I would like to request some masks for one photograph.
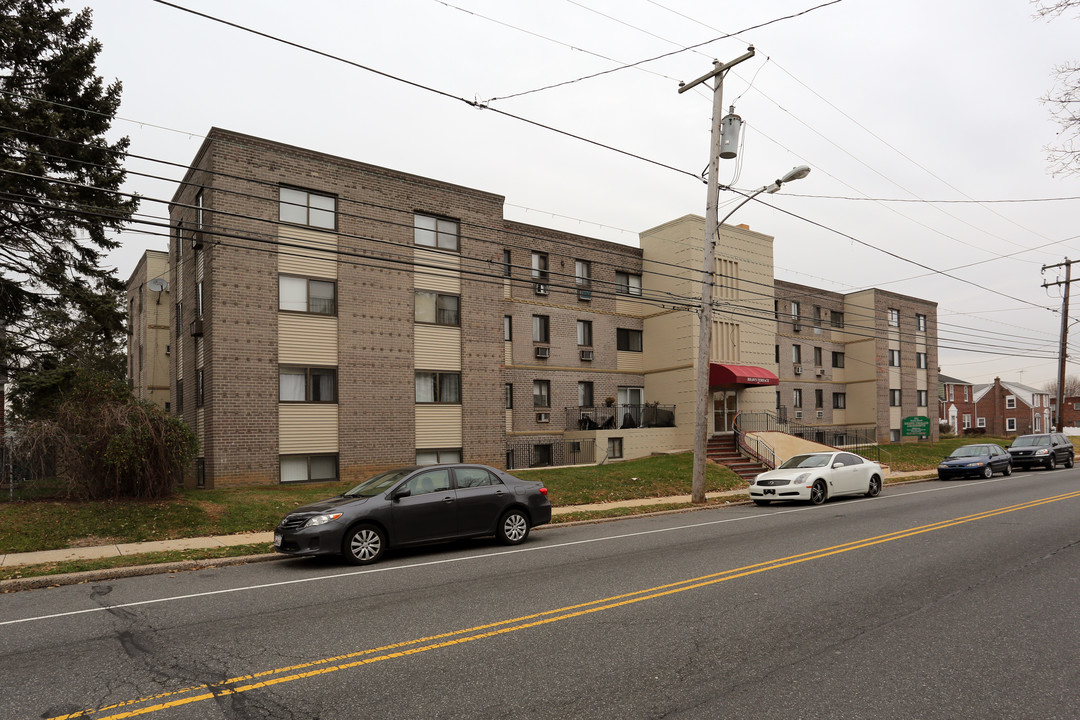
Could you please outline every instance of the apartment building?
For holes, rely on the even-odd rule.
[[[930,440],[938,439],[936,396],[938,391],[936,303],[875,288],[843,294],[778,280],[775,284],[776,341],[773,355],[779,369],[780,384],[776,396],[776,406],[785,416],[808,424],[870,428],[878,442],[916,441],[920,438],[902,435],[904,418],[924,417],[930,420]],[[935,392],[935,412],[930,413],[930,392]]]
[[[153,402],[166,411],[171,410],[170,391],[170,359],[171,345],[170,326],[169,253],[151,250],[144,253],[127,282],[126,293],[128,325],[127,372],[128,382],[136,397]]]
[[[216,128],[211,130],[171,202],[171,408],[197,431],[201,453],[188,484],[204,487],[356,478],[389,466],[461,460],[510,467],[597,462],[690,448],[693,444],[703,219],[689,215],[645,231],[636,248],[504,219],[500,195]],[[711,432],[728,432],[736,411],[773,409],[777,376],[771,236],[724,225],[718,245],[710,358]]]

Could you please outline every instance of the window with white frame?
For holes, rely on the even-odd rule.
[[[971,414],[963,414],[962,419],[962,429],[969,429],[971,426]]]
[[[548,408],[551,406],[550,397],[550,380],[534,380],[533,387],[534,407],[543,408]]]
[[[448,449],[418,449],[416,452],[416,465],[430,465],[461,462],[461,448],[450,448]]]
[[[794,408],[802,408],[802,390],[799,388],[794,388],[793,391],[793,399],[792,404]]]
[[[982,428],[986,428],[986,417],[976,417],[976,427]]]
[[[460,298],[456,295],[443,294],[433,291],[417,290],[415,294],[414,318],[416,323],[450,326],[460,326]]]
[[[312,481],[333,481],[338,479],[338,454],[323,454],[319,455],[279,455],[280,479],[281,483]]]
[[[919,369],[927,369],[927,354],[924,352],[916,352],[916,367]]]
[[[548,255],[544,253],[533,252],[531,257],[532,267],[532,279],[538,282],[545,283],[548,281]]]
[[[964,389],[963,396],[964,402],[968,402],[969,401],[970,386],[964,386],[963,391]]]
[[[594,405],[593,396],[593,382],[578,382],[578,401],[579,407],[591,407]]]
[[[1016,409],[1017,405],[1017,401],[1015,395],[1010,395],[1005,397],[1005,405],[1006,409]]]
[[[901,406],[902,402],[902,393],[900,389],[889,389],[890,406],[897,407]]]
[[[1006,431],[1013,432],[1017,431],[1017,422],[1016,418],[1006,418]]]
[[[457,252],[459,251],[459,225],[457,221],[425,215],[417,214],[414,217],[414,244],[423,247],[428,247]]]
[[[1036,414],[1033,419],[1034,421],[1034,432],[1041,432],[1041,416]]]
[[[899,327],[899,322],[900,314],[898,309],[890,308],[888,310],[888,325],[891,327]]]
[[[575,284],[578,290],[589,290],[591,286],[591,264],[587,261],[579,260],[575,260]]]
[[[928,390],[916,390],[917,398],[917,407],[927,407],[928,403]]]
[[[283,403],[337,403],[336,388],[336,368],[281,366],[279,370],[279,401]]]
[[[550,339],[550,320],[549,316],[543,315],[533,315],[533,341],[540,343],[549,343]]]
[[[504,317],[504,341],[508,342],[512,340],[512,331],[513,325],[512,320],[514,319],[509,314]]]
[[[926,315],[922,314],[915,314],[916,322],[916,330],[920,332],[926,332]]]
[[[592,346],[592,321],[578,320],[577,323],[577,344],[580,346],[584,346],[588,347]]]
[[[315,193],[309,191],[285,187],[281,187],[279,191],[279,220],[283,222],[331,230],[335,229],[336,207],[336,200],[334,196]]]
[[[899,349],[888,349],[888,365],[891,367],[900,367],[900,353]]]
[[[623,438],[619,437],[609,437],[607,444],[607,454],[609,458],[623,458]]]
[[[505,383],[505,409],[509,410],[513,408],[513,383]]]

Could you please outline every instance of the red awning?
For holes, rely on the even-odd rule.
[[[750,386],[760,386],[779,385],[779,378],[773,373],[760,367],[726,364],[710,363],[709,382],[710,386],[729,385],[734,384]]]

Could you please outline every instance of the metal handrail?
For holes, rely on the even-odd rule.
[[[740,432],[746,434],[753,432],[779,432],[806,439],[828,446],[846,450],[883,464],[891,464],[891,455],[877,444],[875,426],[811,425],[794,421],[767,411],[755,412],[739,413],[735,419],[739,422]]]

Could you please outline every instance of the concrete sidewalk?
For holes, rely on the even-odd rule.
[[[270,544],[273,540],[273,532],[258,532],[223,536],[217,536],[60,549],[0,555],[0,567],[7,568],[26,565],[127,556],[146,553],[196,549],[205,549],[255,544]],[[553,516],[579,512],[592,512],[624,507],[643,507],[656,505],[687,504],[691,502],[690,494],[657,498],[648,498],[560,507],[552,508]],[[899,479],[913,479],[936,474],[926,471],[888,473],[888,479],[894,482]],[[746,489],[708,493],[706,497],[710,499],[746,495]]]

